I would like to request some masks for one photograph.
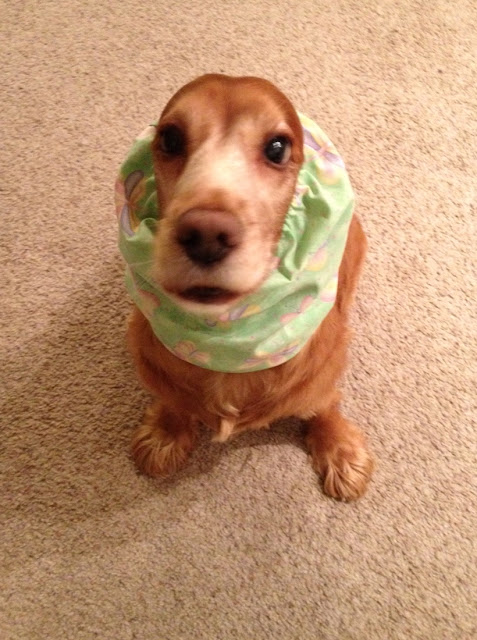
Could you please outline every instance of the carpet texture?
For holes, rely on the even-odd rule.
[[[1,235],[1,472],[0,637],[4,640],[131,640],[239,639],[244,640],[470,640],[477,637],[476,248],[476,3],[472,0],[260,1],[64,0],[1,1]],[[367,496],[355,505],[339,504],[323,496],[304,449],[300,424],[291,420],[220,446],[205,431],[188,467],[171,480],[155,481],[137,475],[127,453],[131,434],[148,400],[136,380],[123,340],[129,309],[116,242],[113,189],[116,172],[135,134],[159,114],[169,96],[186,81],[206,71],[261,75],[275,82],[332,137],[347,162],[371,247],[353,320],[355,334],[349,371],[344,381],[346,413],[364,428],[379,465]]]

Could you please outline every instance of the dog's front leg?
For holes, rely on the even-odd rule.
[[[164,406],[159,400],[155,400],[146,411],[142,425],[135,432],[132,443],[132,456],[139,470],[153,477],[162,477],[172,474],[184,464],[194,446],[197,435],[197,423],[191,415],[184,413],[177,413]]]
[[[373,462],[367,448],[363,434],[358,428],[342,416],[336,403],[308,421],[308,429],[307,442],[312,458],[313,467],[322,479],[324,492],[335,498],[348,501],[357,499],[365,493],[373,468]]]

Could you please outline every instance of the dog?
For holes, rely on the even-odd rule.
[[[116,187],[116,203],[120,226],[120,246],[127,263],[126,281],[135,305],[126,337],[141,382],[155,396],[132,440],[132,456],[139,470],[153,477],[168,476],[184,464],[196,442],[200,424],[208,426],[220,442],[244,430],[266,427],[281,417],[295,416],[305,421],[307,446],[326,495],[349,502],[364,494],[374,466],[362,432],[340,413],[338,382],[344,369],[349,338],[348,319],[366,249],[366,237],[353,209],[353,195],[344,165],[332,143],[313,121],[297,113],[288,98],[273,84],[261,78],[206,74],[185,85],[169,100],[158,122],[149,126],[139,137],[122,168]]]

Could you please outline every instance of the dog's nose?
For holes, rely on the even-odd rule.
[[[210,210],[192,209],[179,216],[177,227],[177,241],[183,248],[188,257],[194,262],[202,266],[207,266],[221,261],[232,251],[241,244],[243,233],[243,228],[239,220],[232,214],[217,210]]]

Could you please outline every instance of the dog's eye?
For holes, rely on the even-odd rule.
[[[169,125],[160,131],[159,138],[159,147],[164,154],[171,156],[175,156],[183,154],[185,149],[185,137],[181,130],[175,125]]]
[[[286,136],[275,136],[266,143],[264,150],[265,157],[272,163],[278,165],[284,165],[289,160],[291,153],[291,142]]]

